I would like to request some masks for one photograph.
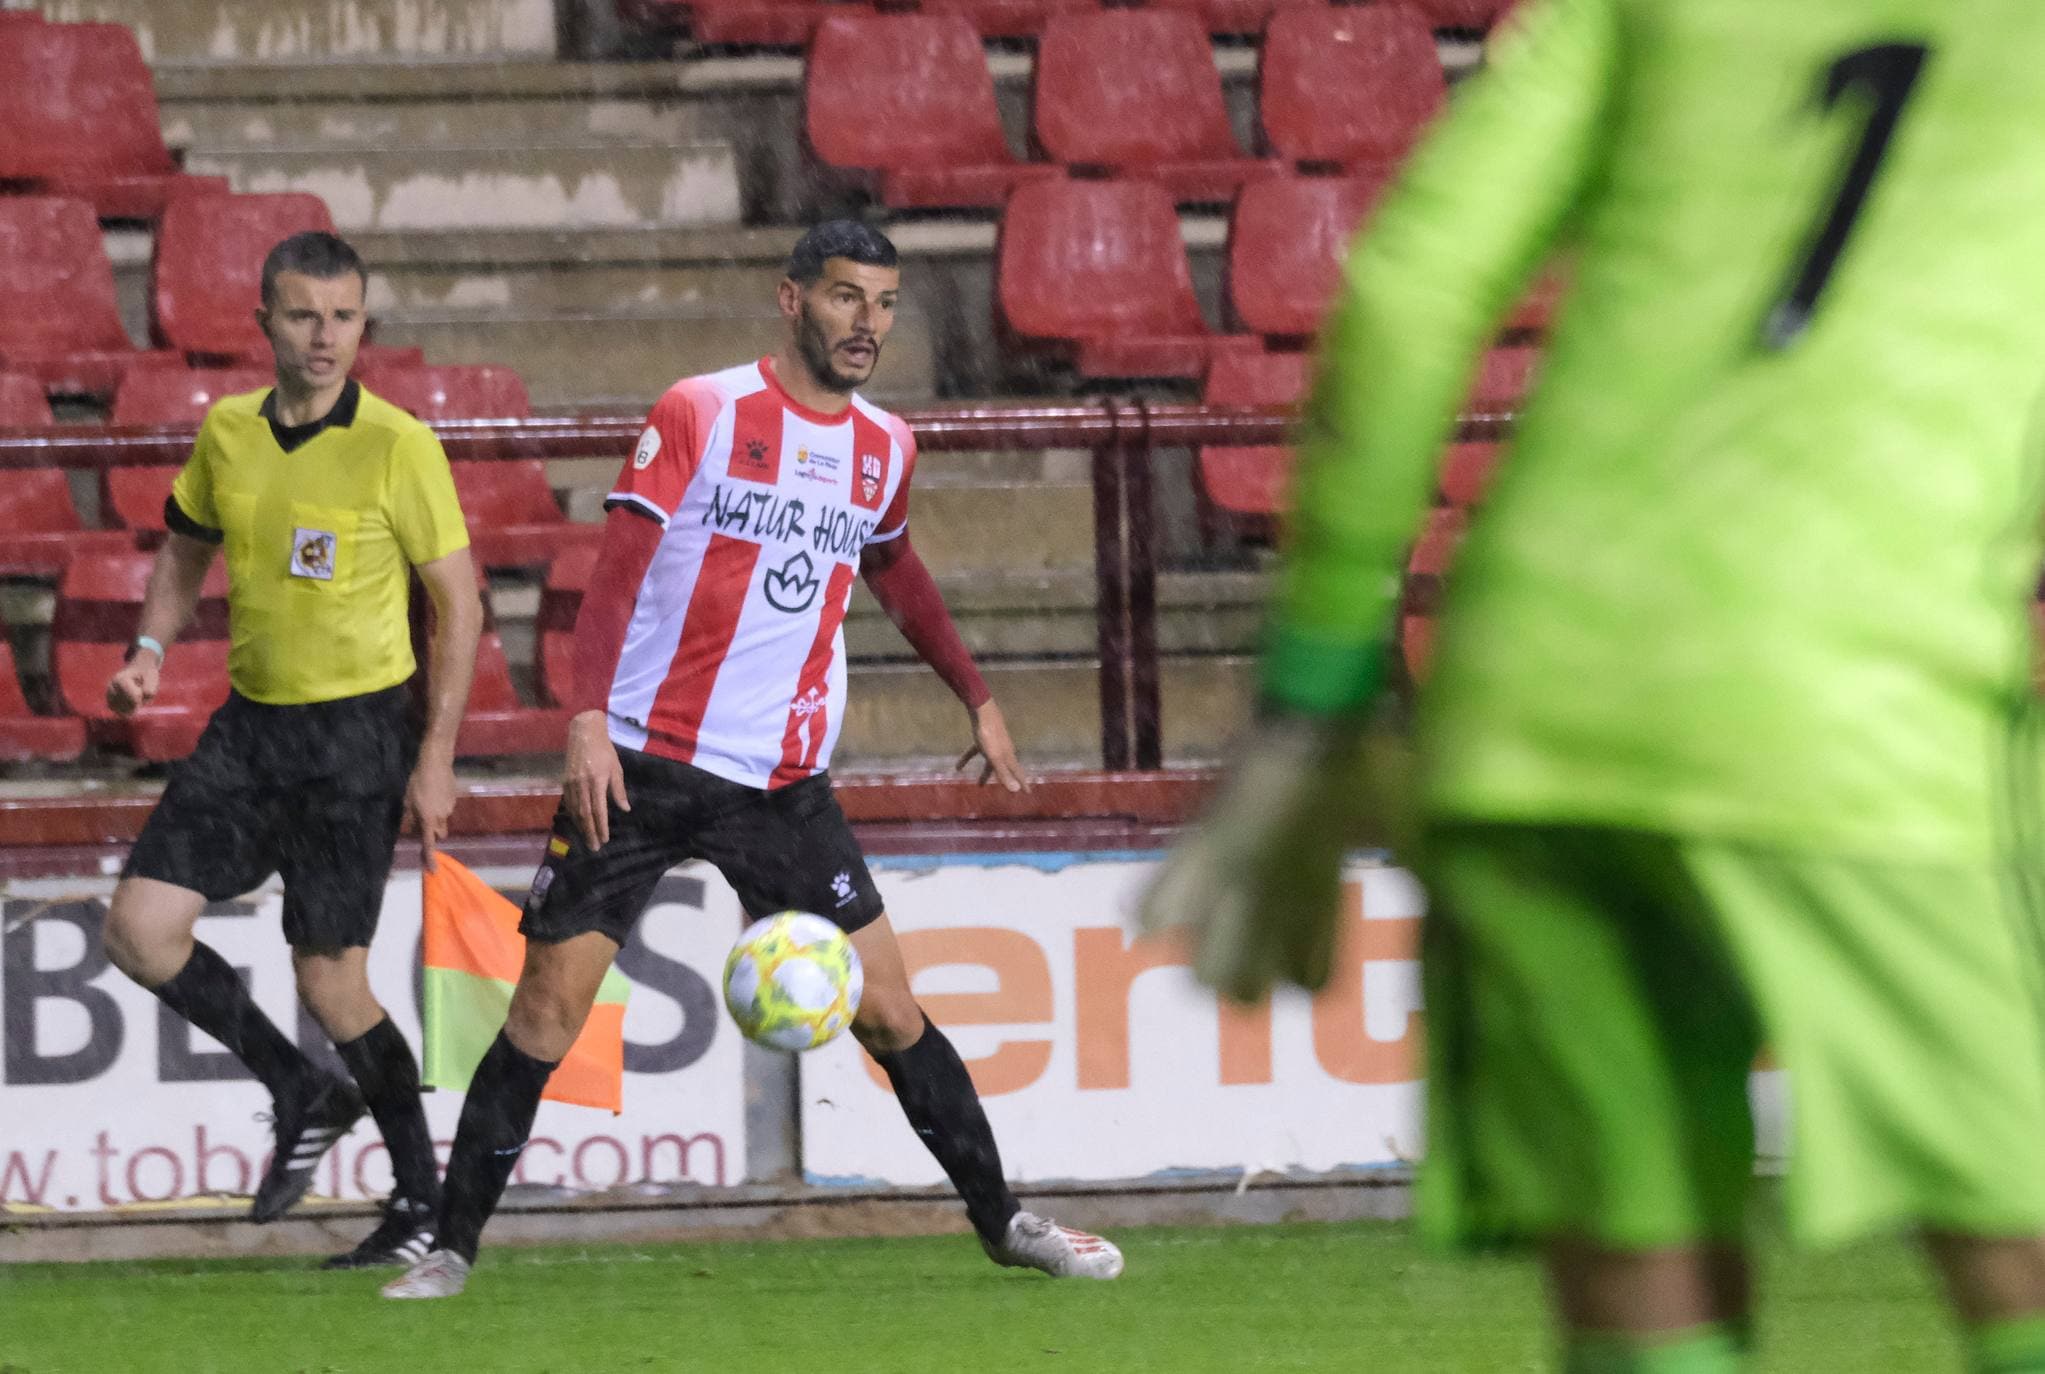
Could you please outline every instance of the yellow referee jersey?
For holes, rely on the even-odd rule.
[[[266,704],[303,704],[375,692],[405,681],[416,670],[408,623],[409,566],[431,562],[467,546],[467,533],[445,453],[428,426],[352,382],[324,420],[290,430],[274,424],[270,390],[222,398],[208,411],[188,462],[174,484],[168,519],[174,529],[224,544],[229,577],[230,679],[238,694]]]

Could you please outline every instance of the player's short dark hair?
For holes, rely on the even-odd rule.
[[[863,265],[891,268],[898,266],[898,253],[892,242],[880,231],[864,223],[848,219],[834,219],[817,224],[806,232],[791,251],[786,268],[786,277],[805,287],[820,279],[826,261],[832,258],[844,258]]]
[[[339,236],[323,231],[305,231],[286,238],[271,249],[264,261],[261,274],[261,301],[266,308],[274,302],[276,280],[279,274],[288,271],[323,280],[333,279],[352,273],[361,278],[366,290],[366,270],[356,250]]]

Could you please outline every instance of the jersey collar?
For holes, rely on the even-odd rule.
[[[832,426],[849,422],[854,407],[849,404],[844,411],[834,414],[819,411],[804,405],[788,394],[779,381],[771,356],[760,358],[757,366],[769,389],[777,395],[784,406],[803,419],[820,426]]]
[[[261,403],[260,412],[267,421],[278,447],[288,454],[308,442],[329,427],[347,428],[353,424],[357,414],[361,391],[359,383],[351,377],[346,383],[335,403],[324,416],[302,425],[286,426],[277,421],[276,392],[274,386]]]

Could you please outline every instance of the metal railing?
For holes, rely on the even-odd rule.
[[[1297,415],[1284,406],[1219,406],[1106,399],[1056,404],[908,410],[901,413],[924,452],[1081,448],[1091,450],[1102,767],[1111,771],[1159,769],[1162,765],[1160,670],[1157,628],[1157,533],[1151,494],[1155,450],[1210,445],[1266,445],[1286,442]],[[645,420],[636,416],[563,416],[446,422],[433,425],[451,460],[543,460],[625,455],[636,442]],[[50,466],[80,469],[181,464],[193,447],[195,428],[67,425],[41,429],[0,429],[0,470]],[[1482,414],[1463,417],[1460,439],[1497,438],[1510,417]]]

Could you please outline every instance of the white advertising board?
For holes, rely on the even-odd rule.
[[[0,1202],[85,1210],[152,1204],[210,1192],[249,1192],[270,1147],[267,1094],[215,1042],[191,1029],[106,963],[97,938],[112,879],[10,882],[0,903]],[[592,1189],[648,1181],[743,1182],[747,1162],[741,1040],[723,1011],[716,984],[737,923],[737,901],[714,874],[692,869],[669,875],[619,965],[632,984],[624,1025],[627,1048],[622,1115],[545,1101],[515,1181]],[[259,1005],[302,1044],[331,1050],[297,1008],[289,959],[278,925],[282,891],[276,885],[208,910],[197,934],[247,975]],[[421,928],[418,874],[398,873],[387,890],[370,968],[372,986],[415,1049],[420,1041],[415,987]],[[319,1167],[314,1193],[352,1199],[382,1196],[391,1184],[388,1161],[373,1123],[366,1118]],[[433,1092],[425,1097],[430,1126],[444,1156],[462,1105],[460,1093]],[[519,900],[533,870],[479,869],[480,876]]]
[[[902,942],[916,992],[975,1074],[1010,1177],[1021,1181],[1128,1179],[1176,1169],[1325,1169],[1416,1160],[1422,1148],[1417,1057],[1422,1029],[1416,941],[1423,896],[1409,874],[1389,867],[1359,868],[1350,875],[1336,978],[1317,999],[1284,993],[1256,1010],[1226,1009],[1193,981],[1174,945],[1132,936],[1125,916],[1155,856],[992,856],[935,861],[875,861],[876,875]],[[903,1118],[878,1069],[847,1039],[803,1057],[800,1090],[803,1168],[812,1180],[935,1184],[943,1175]]]

